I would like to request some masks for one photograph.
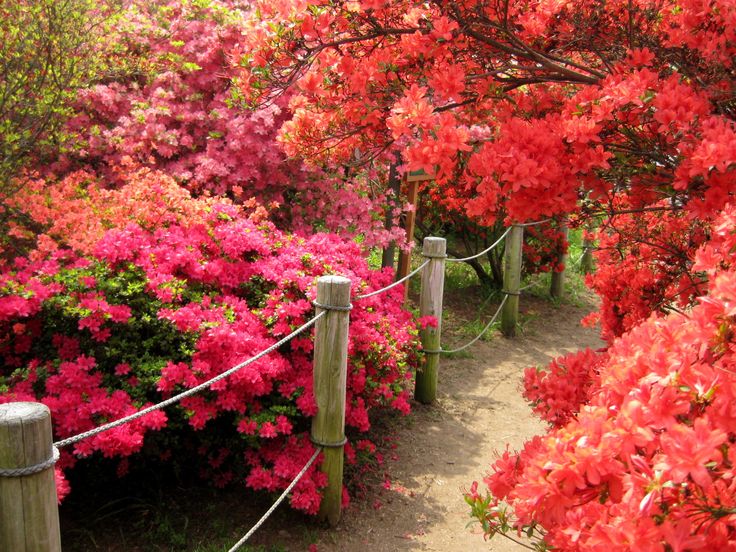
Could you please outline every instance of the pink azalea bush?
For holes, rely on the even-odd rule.
[[[311,318],[317,277],[330,273],[350,277],[355,295],[390,283],[393,274],[369,270],[360,246],[330,234],[315,234],[307,239],[279,231],[267,218],[265,209],[156,193],[145,195],[145,186],[129,185],[117,192],[106,192],[87,181],[86,194],[44,196],[46,201],[25,203],[30,219],[45,222],[49,232],[37,236],[35,249],[3,265],[0,282],[0,401],[39,400],[51,408],[56,439],[68,437],[131,413],[198,384],[255,355]],[[251,488],[273,491],[285,488],[315,450],[308,438],[309,421],[316,409],[312,388],[312,331],[307,331],[264,358],[163,412],[159,411],[61,450],[61,473],[92,456],[120,459],[120,473],[125,473],[131,455],[153,453],[166,459],[185,441],[194,441],[203,460],[202,473],[219,485],[241,478]],[[352,301],[346,424],[362,456],[375,456],[375,451],[362,444],[370,426],[369,411],[377,406],[408,413],[408,384],[417,361],[417,329],[411,315],[402,309],[403,292],[398,288],[376,297]],[[316,513],[325,481],[317,463],[295,488],[290,504],[309,513]],[[114,197],[121,201],[100,213],[89,237],[79,240],[78,225],[63,222],[73,217],[71,205],[87,214]],[[145,170],[137,176],[145,183],[168,186],[167,178]],[[130,210],[124,198],[138,197],[149,208]],[[60,495],[69,489],[60,476]],[[347,459],[356,459],[353,447]]]
[[[62,175],[79,167],[103,177],[108,184],[124,185],[126,167],[133,165],[161,170],[195,195],[211,194],[241,203],[253,198],[271,210],[271,218],[281,227],[304,235],[320,229],[351,236],[361,234],[369,245],[404,239],[399,230],[385,231],[382,218],[387,195],[371,183],[370,174],[346,174],[343,170],[327,172],[315,167],[307,168],[300,160],[287,157],[277,140],[278,129],[292,116],[288,106],[289,93],[269,105],[253,108],[245,104],[232,80],[238,75],[230,60],[245,39],[248,10],[235,0],[213,0],[205,3],[170,1],[152,3],[133,0],[113,28],[111,61],[123,59],[111,80],[81,91],[68,130],[74,144],[54,165],[55,172]]]

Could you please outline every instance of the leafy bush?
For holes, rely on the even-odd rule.
[[[354,295],[389,283],[392,273],[370,271],[358,244],[325,233],[303,238],[278,231],[260,207],[247,210],[229,204],[152,194],[136,206],[149,205],[149,209],[127,210],[124,200],[96,222],[113,227],[75,250],[67,244],[76,240],[79,226],[62,224],[68,204],[60,200],[26,204],[40,221],[39,208],[46,207],[51,234],[39,235],[38,248],[6,265],[0,277],[0,401],[39,400],[51,408],[56,438],[64,438],[126,415],[184,389],[190,388],[255,355],[312,317],[316,278],[334,272],[351,278]],[[312,390],[312,339],[307,331],[266,357],[173,407],[75,444],[72,450],[63,450],[59,468],[64,471],[90,456],[120,459],[120,473],[126,472],[128,456],[138,453],[167,458],[183,448],[194,448],[204,459],[202,472],[220,485],[241,478],[252,488],[272,491],[286,487],[315,449],[307,437],[309,420],[316,408]],[[351,314],[346,423],[352,436],[360,443],[370,426],[368,411],[382,405],[405,414],[409,411],[407,386],[417,359],[417,330],[410,314],[402,309],[403,292],[398,288],[378,297],[356,300]],[[318,508],[324,476],[314,468],[296,487],[290,504],[311,514]],[[92,211],[97,197],[111,197],[88,183],[88,194],[73,204]],[[132,184],[112,197],[138,196]],[[141,181],[155,183],[156,174],[143,171]],[[363,457],[374,455],[374,449],[358,444]]]
[[[277,130],[292,116],[288,104],[290,92],[268,105],[255,108],[246,105],[233,81],[238,71],[231,64],[233,53],[240,50],[247,34],[248,9],[235,0],[209,0],[205,2],[172,1],[156,2],[133,0],[111,31],[109,58],[125,60],[111,78],[80,91],[73,120],[67,130],[77,137],[77,148],[57,161],[54,167],[56,174],[82,168],[104,178],[108,185],[122,185],[127,166],[135,165],[165,172],[194,195],[214,194],[241,203],[253,198],[271,210],[271,218],[280,228],[305,234],[327,230],[351,236],[361,234],[369,246],[403,239],[400,229],[389,232],[383,226],[384,193],[366,179],[346,175],[344,171],[327,172],[315,167],[307,168],[300,160],[286,157],[277,140]]]
[[[540,549],[585,550],[704,550],[731,549],[736,543],[735,467],[736,463],[736,371],[736,266],[733,262],[736,249],[736,209],[729,206],[715,224],[712,238],[696,253],[694,269],[707,277],[707,292],[689,312],[651,316],[616,339],[605,354],[586,352],[556,360],[545,372],[527,371],[526,392],[543,416],[555,424],[546,435],[530,440],[520,453],[505,452],[492,466],[492,471],[484,480],[491,494],[481,497],[476,483],[465,496],[486,535],[524,531],[535,538]]]

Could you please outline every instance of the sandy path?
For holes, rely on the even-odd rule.
[[[441,364],[438,403],[431,406],[415,405],[411,416],[394,423],[397,447],[383,468],[391,483],[390,490],[383,487],[378,473],[366,496],[346,510],[341,525],[334,530],[304,526],[285,512],[264,526],[262,535],[253,541],[280,546],[289,551],[306,550],[309,542],[316,543],[320,552],[367,550],[379,552],[420,550],[444,552],[472,550],[516,551],[523,548],[500,537],[486,544],[477,529],[468,527],[469,511],[461,492],[486,472],[495,451],[503,450],[506,444],[517,449],[527,438],[543,431],[544,427],[532,414],[520,394],[521,375],[527,366],[545,364],[554,357],[586,347],[601,347],[595,331],[580,327],[579,321],[593,306],[557,306],[532,298],[525,300],[526,321],[521,335],[514,341],[497,336],[491,341],[480,341],[471,348],[472,358],[443,360]]]

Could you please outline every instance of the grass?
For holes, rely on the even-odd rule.
[[[586,299],[591,294],[584,282],[584,276],[580,271],[580,265],[579,261],[583,254],[582,237],[582,230],[576,229],[569,232],[568,260],[565,272],[564,293],[562,298],[554,298],[549,295],[552,273],[542,273],[528,277],[521,283],[521,287],[530,286],[524,291],[531,295],[548,300],[555,305],[559,305],[565,303],[580,307],[586,304]]]

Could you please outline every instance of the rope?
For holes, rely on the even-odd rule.
[[[42,472],[49,468],[53,467],[58,460],[60,455],[58,448],[52,445],[51,457],[44,461],[35,465],[21,468],[0,468],[0,477],[7,477],[11,478],[27,476]]]
[[[585,250],[584,248],[580,255],[576,258],[574,259],[570,258],[570,259],[567,264],[568,264],[570,268],[572,268],[579,264],[585,254]]]
[[[594,245],[582,245],[581,248],[582,250],[579,256],[574,260],[570,260],[569,265],[573,267],[581,262],[583,258],[588,251],[595,251],[598,247]]]
[[[356,296],[355,298],[356,300],[363,299],[377,295],[382,293],[402,283],[407,280],[413,276],[430,263],[430,258],[422,264],[413,271],[408,274],[399,280],[385,287],[375,291],[365,294]]]
[[[315,445],[321,448],[339,448],[344,446],[347,442],[347,437],[343,437],[340,441],[334,442],[321,442],[314,438],[315,437],[310,436],[310,441]]]
[[[552,217],[547,219],[544,219],[539,221],[527,223],[519,224],[516,226],[526,227],[538,225],[553,221]]]
[[[319,303],[316,300],[312,302],[313,306],[326,310],[343,311],[351,311],[353,307],[352,304],[345,306],[326,305]]]
[[[448,258],[446,262],[463,262],[477,258],[485,254],[491,250],[499,244],[506,236],[510,232],[511,228],[510,226],[493,244],[484,250],[479,253],[475,255],[463,258]]]
[[[311,326],[328,311],[323,311],[282,339],[255,356],[204,382],[190,389],[152,406],[146,408],[131,415],[103,425],[75,436],[56,442],[54,446],[61,448],[114,428],[139,418],[151,412],[164,408],[198,392],[225,378],[270,353],[303,331]]]
[[[239,540],[228,552],[235,552],[252,536],[269,517],[296,484],[304,475],[322,450],[318,448],[307,463],[287,488],[283,492],[272,506],[250,530],[246,535]]]
[[[506,229],[506,230],[497,241],[487,248],[479,253],[472,256],[467,257],[463,258],[448,258],[446,262],[463,262],[471,260],[479,257],[487,253],[499,244],[506,236],[511,230],[515,226],[525,227],[537,225],[552,221],[554,219],[545,219],[543,220],[529,223],[519,224],[513,225]]]
[[[438,350],[424,350],[424,354],[451,354],[463,351],[479,340],[490,328],[496,320],[508,298],[508,294],[505,294],[497,310],[491,319],[482,330],[478,336],[466,344],[458,348],[449,350],[442,349]]]
[[[519,294],[523,291],[532,287],[540,283],[543,277],[544,276],[538,276],[535,281],[533,281],[525,286],[520,288],[519,291],[518,289]]]

